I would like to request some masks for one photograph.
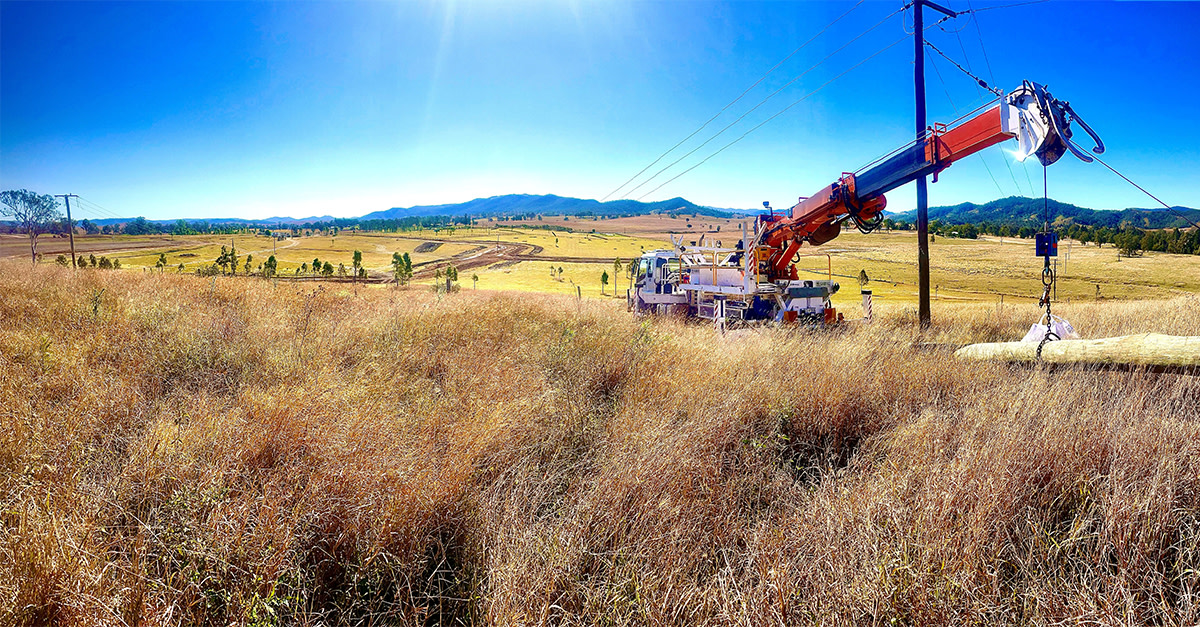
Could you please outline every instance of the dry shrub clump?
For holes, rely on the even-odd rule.
[[[633,319],[613,305],[539,296],[408,291],[297,287],[253,280],[38,269],[13,262],[0,271],[0,624],[583,624],[1111,623],[1196,624],[1200,615],[1200,377],[1138,373],[1039,370],[954,361],[946,352],[920,349],[902,310],[866,326],[831,332],[755,329],[718,336],[707,326]],[[1078,305],[1065,313],[1086,333],[1196,332],[1200,319],[1195,298],[1161,303]],[[1036,313],[964,306],[939,310],[936,344],[1020,336]]]

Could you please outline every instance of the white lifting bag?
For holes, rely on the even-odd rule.
[[[1057,335],[1057,339],[1066,340],[1077,340],[1081,338],[1070,323],[1061,317],[1054,315],[1050,315],[1050,331]],[[1044,315],[1038,323],[1033,324],[1028,332],[1021,341],[1029,343],[1040,343],[1047,334],[1048,330],[1045,322],[1046,318]],[[1056,338],[1052,337],[1048,338],[1053,342]]]

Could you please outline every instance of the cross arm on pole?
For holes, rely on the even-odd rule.
[[[935,10],[949,17],[953,18],[958,16],[958,13],[929,0],[916,0],[916,6],[925,6]]]

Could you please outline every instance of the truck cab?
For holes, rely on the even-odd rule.
[[[680,275],[680,258],[673,250],[654,250],[644,254],[635,261],[635,265],[631,273],[631,284],[627,292],[627,307],[632,311],[640,313],[665,314],[673,313],[682,314],[687,312],[688,295],[679,289]]]

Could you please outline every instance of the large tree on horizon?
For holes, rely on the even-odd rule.
[[[25,189],[0,192],[0,215],[11,217],[29,235],[32,261],[37,262],[37,237],[48,230],[63,217],[59,212],[57,199],[51,195],[40,195]]]

